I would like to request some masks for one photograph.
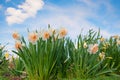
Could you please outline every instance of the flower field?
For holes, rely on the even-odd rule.
[[[28,30],[28,37],[25,41],[25,37],[20,35],[18,32],[13,32],[12,37],[14,38],[15,42],[15,46],[16,50],[11,51],[18,56],[16,57],[12,56],[3,48],[7,46],[8,45],[2,46],[1,44],[0,49],[0,80],[114,80],[119,80],[120,76],[120,38],[118,35],[112,36],[108,39],[103,38],[100,34],[100,29],[98,32],[92,31],[94,30],[89,30],[87,34],[85,35],[82,34],[78,35],[77,39],[74,41],[69,37],[66,36],[68,32],[67,29],[63,28],[58,29],[54,29],[49,26],[48,29],[46,29],[38,31],[32,31],[32,32]]]

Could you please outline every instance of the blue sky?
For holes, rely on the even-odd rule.
[[[95,29],[93,30],[97,31],[99,27],[101,30],[101,35],[103,35],[105,37],[109,37],[113,35],[119,35],[120,33],[120,10],[120,0],[0,0],[0,43],[4,44],[9,43],[7,47],[10,50],[14,48],[14,40],[13,40],[11,35],[13,31],[17,31],[22,35],[26,36],[27,38],[27,29],[28,27],[31,31],[34,30],[43,28],[47,28],[48,23],[49,24],[54,28],[64,27],[68,29],[68,36],[69,36],[73,39],[75,39],[79,33],[83,30],[82,32],[85,33],[90,29]]]

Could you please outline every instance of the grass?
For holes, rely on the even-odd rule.
[[[35,35],[30,35],[33,37],[35,36],[40,38],[38,40],[37,37],[35,43],[33,39],[32,43],[28,38],[28,41],[25,41],[23,36],[18,42],[15,42],[15,45],[20,45],[16,47],[17,51],[13,51],[14,53],[18,55],[20,59],[16,59],[12,61],[8,61],[6,57],[2,55],[1,57],[2,61],[2,63],[5,62],[7,63],[3,65],[1,65],[0,76],[0,80],[119,80],[120,76],[119,72],[120,68],[120,42],[118,44],[118,41],[120,41],[120,37],[119,38],[111,37],[111,38],[107,40],[101,41],[102,36],[100,36],[100,30],[98,33],[93,31],[94,30],[90,30],[88,34],[89,35],[82,36],[84,35],[80,34],[77,40],[78,41],[74,43],[69,37],[65,38],[66,37],[60,38],[58,36],[61,34],[55,34],[58,35],[57,38],[54,34],[45,40],[41,37],[38,36],[39,33],[36,30],[36,33],[30,33]],[[1,75],[2,71],[4,72],[3,76]],[[3,54],[2,48],[1,50],[1,54]],[[26,79],[21,79],[23,78],[24,75]],[[25,76],[23,73],[25,72]],[[86,48],[85,46],[86,43]]]
[[[99,77],[98,77],[90,79],[61,79],[64,80],[119,80],[120,78],[120,77],[114,76],[101,76]],[[10,80],[10,79],[0,76],[0,80]]]
[[[10,80],[8,78],[1,76],[0,75],[0,80]]]
[[[98,77],[89,79],[62,79],[65,80],[119,80],[120,78],[120,77],[116,76],[102,76]]]

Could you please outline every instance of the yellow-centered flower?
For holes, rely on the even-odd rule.
[[[101,59],[102,61],[105,57],[105,53],[103,52],[99,54],[100,61]]]
[[[98,44],[93,44],[95,45],[91,44],[90,43],[88,50],[90,53],[90,54],[94,54],[98,51],[99,47],[98,49]]]
[[[6,60],[8,60],[9,56],[9,53],[7,52],[6,51],[5,55],[4,55]]]
[[[12,37],[17,40],[20,39],[20,36],[18,32],[13,32]]]
[[[31,43],[35,43],[39,38],[38,34],[35,32],[31,32],[33,33],[29,33],[28,38]]]
[[[56,34],[56,30],[52,28],[50,28],[48,29],[50,36],[51,36]]]
[[[86,48],[87,48],[87,44],[88,43],[84,42],[83,47]]]
[[[42,39],[45,40],[49,39],[50,37],[50,33],[48,31],[44,31],[46,32],[43,32]]]
[[[119,36],[117,35],[115,35],[111,37],[114,37],[112,38],[119,39]]]
[[[117,45],[120,45],[120,40],[117,40]]]
[[[16,41],[15,43],[15,47],[17,50],[22,48],[22,43],[20,41]]]
[[[62,27],[59,31],[58,38],[62,38],[66,36],[67,34],[67,29],[63,28]]]
[[[106,40],[104,38],[100,38],[101,43],[102,42]]]

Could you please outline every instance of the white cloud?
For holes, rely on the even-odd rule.
[[[32,26],[41,27],[42,25],[45,29],[46,28],[48,27],[45,25],[50,24],[52,25],[50,26],[57,28],[62,27],[66,27],[68,30],[69,34],[68,34],[73,40],[76,39],[76,38],[81,32],[82,29],[82,33],[85,34],[86,34],[89,29],[94,29],[92,30],[98,31],[99,27],[98,27],[99,25],[94,24],[87,20],[86,18],[87,18],[91,17],[96,19],[96,15],[97,17],[98,15],[94,13],[94,12],[90,10],[85,7],[79,7],[73,6],[68,8],[64,8],[64,9],[54,5],[51,4],[46,6],[43,8],[47,11],[49,11],[45,13],[44,16],[41,16],[41,15],[36,18],[35,21],[34,23],[34,21],[28,25],[31,25],[30,29],[34,29],[36,28]],[[107,30],[103,29],[101,29],[101,35],[103,35],[105,37],[109,37],[113,34],[109,34],[111,33]]]
[[[7,21],[9,25],[16,23],[21,23],[26,20],[26,19],[31,17],[35,17],[35,16],[37,13],[38,10],[39,12],[40,8],[41,10],[44,4],[43,0],[24,0],[26,1],[22,4],[17,6],[18,8],[17,9],[12,7],[8,7],[6,11],[6,16],[7,14],[6,18],[6,22]]]

